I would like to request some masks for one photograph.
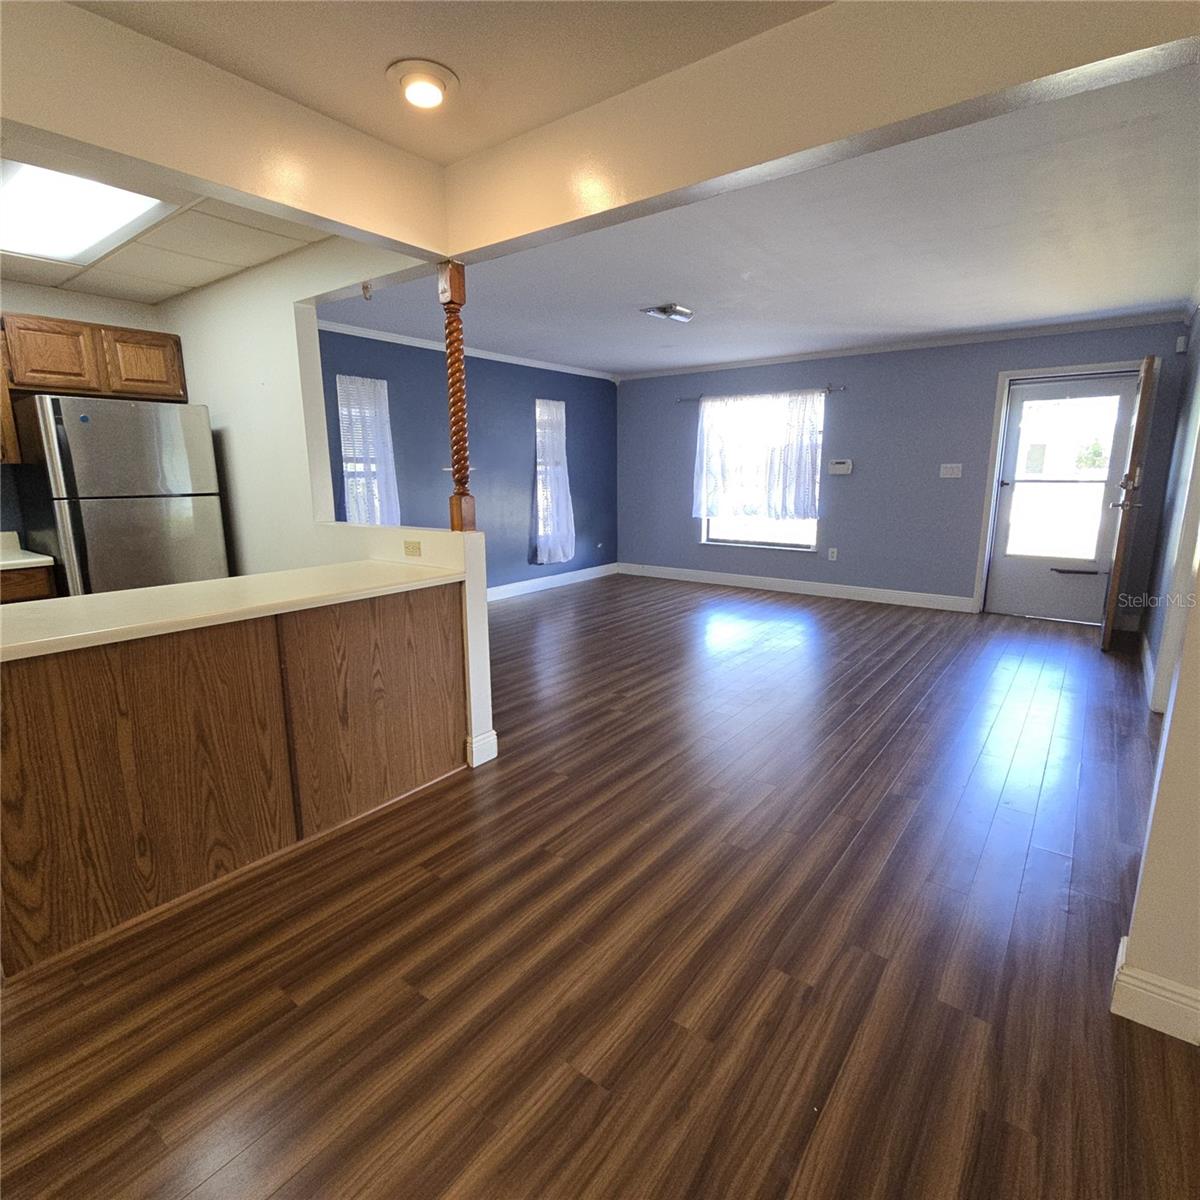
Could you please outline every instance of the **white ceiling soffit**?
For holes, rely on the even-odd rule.
[[[207,198],[178,211],[122,244],[86,268],[13,254],[0,255],[0,274],[4,279],[153,304],[275,258],[327,236],[320,231]]]
[[[621,374],[796,355],[944,336],[1183,308],[1200,271],[1200,71],[1194,65],[1025,110],[468,268],[467,341],[474,347]],[[440,318],[431,281],[420,282],[320,306],[321,319],[427,338],[439,336]],[[649,320],[638,309],[672,300],[696,309],[691,324]]]
[[[78,6],[222,68],[397,147],[436,162],[448,163],[584,108],[824,6],[818,3],[687,0],[581,0],[571,3],[382,2],[316,3],[276,0],[215,3],[192,0],[99,0]],[[417,57],[447,64],[459,76],[461,86],[443,110],[422,112],[405,105],[383,75],[393,60]]]

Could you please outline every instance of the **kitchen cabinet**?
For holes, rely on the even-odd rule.
[[[329,594],[331,585],[355,590],[410,571],[400,564],[364,563],[72,598],[71,604],[15,605],[5,613],[0,671],[0,894],[4,934],[0,955],[6,977],[77,945],[465,766],[466,720],[462,582],[393,581],[401,590],[349,601]],[[8,657],[44,637],[54,649],[26,657]],[[174,620],[190,624],[148,636],[128,636]],[[229,621],[238,602],[262,616]],[[4,577],[29,575],[32,569],[0,571]],[[297,595],[310,596],[311,606],[296,608]]]
[[[3,751],[0,768],[5,800],[2,817],[3,969],[7,975],[146,912],[296,841],[276,626],[268,617],[4,663],[2,670]]]
[[[3,388],[0,392],[0,462],[20,462],[20,450],[12,417],[10,389],[19,393],[40,392],[111,395],[162,401],[186,402],[186,385],[180,338],[168,333],[92,324],[78,321],[9,313],[2,317]]]
[[[27,568],[0,570],[0,603],[9,603],[52,598],[56,593],[52,566],[36,566]]]
[[[21,458],[12,405],[12,400],[8,380],[6,357],[0,369],[0,463],[20,463]],[[2,350],[2,336],[0,336],[0,350]]]
[[[104,372],[107,379],[107,391],[115,395],[152,397],[175,400],[186,399],[180,340],[172,335],[149,331],[100,327],[98,331],[102,350]]]
[[[24,390],[102,392],[104,381],[94,326],[72,321],[16,314],[5,314],[3,322],[12,387]]]
[[[327,830],[463,766],[466,709],[461,587],[454,584],[279,615],[278,622],[286,704],[292,733],[297,807],[303,837]]]

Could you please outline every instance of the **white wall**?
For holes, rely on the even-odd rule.
[[[315,523],[333,519],[332,493],[313,306],[296,307],[297,302],[365,278],[421,266],[415,258],[332,238],[161,304],[164,318],[182,337],[190,400],[208,405],[226,482],[235,563],[241,572],[269,571],[329,560]],[[430,304],[437,306],[432,282]]]
[[[66,3],[5,4],[0,107],[25,135],[57,139],[56,150],[87,146],[170,171],[175,185],[283,215],[308,214],[316,225],[397,246],[458,254],[607,213],[605,224],[628,217],[622,206],[685,202],[711,179],[723,191],[734,172],[782,174],[812,166],[828,146],[859,138],[853,153],[881,144],[873,130],[1105,59],[1200,32],[1198,6],[1178,3],[901,3],[836,3],[445,168],[390,146],[209,64]],[[1048,90],[1017,90],[1004,103],[1023,104],[1098,83],[1098,71],[1088,69]],[[989,99],[969,120],[995,114],[997,104]]]
[[[1188,613],[1179,668],[1164,725],[1154,799],[1129,936],[1124,943],[1114,985],[1112,1011],[1200,1045],[1200,608],[1193,607]],[[1189,587],[1194,597],[1198,581],[1193,570]]]
[[[156,306],[24,283],[4,281],[0,287],[0,303],[4,311],[167,332],[176,332],[165,321],[165,314]]]
[[[1030,81],[1200,33],[1200,5],[1163,3],[993,3],[834,3],[566,117],[464,158],[446,168],[449,249],[456,255],[627,206],[661,207],[664,194],[680,192],[670,203],[802,170],[834,157],[889,145],[887,127],[938,111],[949,126],[1097,85],[1101,72],[1088,68],[1041,91],[1021,88]],[[967,113],[948,115],[942,110],[983,97],[995,97],[1014,90]]]
[[[76,143],[157,166],[170,172],[175,186],[284,216],[309,214],[331,232],[359,231],[360,238],[387,239],[394,246],[440,249],[444,241],[443,168],[398,149],[208,63],[67,3],[4,5],[0,103],[7,123],[26,127],[12,131],[29,140],[35,130],[58,139],[50,148],[63,152]]]

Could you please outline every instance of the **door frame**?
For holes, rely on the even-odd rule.
[[[1009,409],[1009,390],[1012,383],[1076,376],[1135,375],[1140,371],[1144,359],[1047,368],[1042,367],[1003,371],[998,374],[986,485],[974,591],[972,599],[974,612],[983,612],[988,572],[991,561],[999,496],[1002,460],[1002,447]]]

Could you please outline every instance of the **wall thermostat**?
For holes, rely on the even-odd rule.
[[[830,475],[849,475],[852,471],[852,459],[846,458],[836,458],[830,460],[828,470]]]

